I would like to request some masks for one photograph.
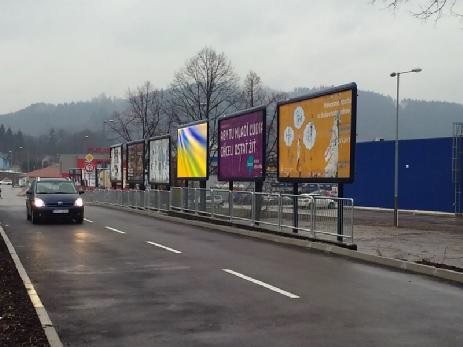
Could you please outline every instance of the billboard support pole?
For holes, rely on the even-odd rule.
[[[186,195],[184,192],[183,197],[183,208],[185,211],[188,207],[188,189],[189,184],[188,180],[185,180],[185,188],[187,188],[181,191],[186,192]]]
[[[338,200],[337,213],[337,235],[338,233],[337,240],[339,242],[343,242],[343,200]],[[338,198],[343,198],[344,196],[344,184],[339,182],[338,187]]]
[[[293,223],[294,229],[293,227],[293,232],[296,233],[298,232],[298,199],[297,195],[299,194],[298,187],[298,183],[293,183]]]
[[[229,201],[228,202],[229,206],[229,210],[230,222],[232,221],[233,211],[233,181],[229,181],[229,195],[228,197]]]
[[[200,211],[206,212],[206,182],[205,180],[201,180],[200,183]],[[215,197],[211,196],[211,203],[214,204],[214,198]]]
[[[98,170],[97,166],[95,164],[95,188],[98,188],[99,187],[99,183]]]

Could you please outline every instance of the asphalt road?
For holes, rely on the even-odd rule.
[[[454,284],[310,251],[170,222],[99,207],[87,207],[84,225],[56,223],[36,226],[27,222],[23,201],[4,189],[4,199],[0,201],[0,220],[18,253],[65,345],[78,346],[384,346],[463,346],[463,288]]]

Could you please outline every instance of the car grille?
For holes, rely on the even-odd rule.
[[[74,203],[72,202],[64,202],[61,204],[56,203],[58,202],[53,202],[49,203],[46,203],[46,206],[49,207],[70,207],[74,206]]]

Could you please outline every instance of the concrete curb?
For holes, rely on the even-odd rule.
[[[50,319],[48,314],[39,297],[16,252],[13,246],[5,232],[0,225],[0,233],[8,248],[8,249],[26,289],[30,299],[35,309],[41,324],[49,343],[51,347],[62,347],[63,345]]]
[[[88,204],[108,208],[116,209],[153,217],[163,220],[183,224],[193,225],[215,231],[221,231],[248,237],[289,245],[297,246],[351,258],[361,261],[397,269],[400,270],[434,277],[463,284],[463,273],[450,270],[442,269],[431,266],[419,264],[412,262],[363,253],[334,245],[321,242],[316,242],[277,235],[238,228],[229,226],[214,224],[196,220],[170,216],[160,212],[149,210],[141,210],[112,205],[93,203]]]

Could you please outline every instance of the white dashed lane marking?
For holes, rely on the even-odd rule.
[[[150,244],[155,246],[166,250],[177,254],[181,254],[182,252],[169,247],[167,247],[163,245],[150,241],[146,241],[146,243]]]
[[[86,218],[84,218],[84,221],[91,223],[95,223],[93,221]]]
[[[107,226],[104,227],[109,230],[114,231],[121,234],[125,234],[126,232],[120,230]]]
[[[261,286],[278,293],[282,295],[286,296],[292,299],[296,299],[300,298],[300,297],[294,294],[276,287],[248,276],[242,274],[229,269],[221,269],[224,271],[228,273]]]

